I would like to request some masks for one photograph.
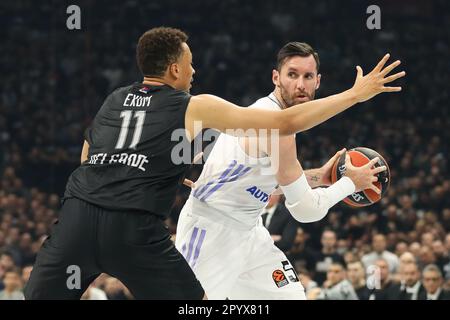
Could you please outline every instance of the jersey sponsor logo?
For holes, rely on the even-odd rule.
[[[139,92],[146,94],[148,93],[150,89],[147,87],[146,86],[142,87],[140,90],[139,88]]]
[[[254,197],[262,202],[267,202],[269,197],[269,195],[261,190],[255,186],[253,186],[245,190],[248,192]]]
[[[109,156],[107,153],[100,153],[96,154],[90,155],[88,163],[93,165],[100,164],[109,164],[118,163],[137,168],[142,171],[146,171],[145,164],[149,162],[146,155],[138,154],[132,153],[134,154],[123,153],[113,154]]]
[[[146,97],[144,97],[130,93],[126,95],[126,97],[123,104],[124,107],[149,107],[150,105],[152,96]]]
[[[226,183],[232,182],[237,180],[243,176],[249,171],[250,171],[251,167],[246,167],[241,164],[237,165],[237,161],[233,160],[227,168],[223,171],[221,175],[218,179],[214,179],[210,181],[205,185],[201,185],[193,191],[193,196],[201,201],[205,201],[209,197],[218,190]]]
[[[289,283],[285,275],[282,270],[278,269],[273,271],[272,276],[273,279],[278,288],[280,288],[288,284]]]
[[[297,274],[295,270],[292,266],[289,261],[285,260],[281,262],[281,263],[283,267],[283,270],[277,269],[272,272],[272,277],[274,281],[278,288],[280,288],[284,286],[289,284],[289,282],[299,282],[299,280]]]

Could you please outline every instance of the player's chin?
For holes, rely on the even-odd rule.
[[[297,97],[293,99],[294,105],[297,104],[305,103],[306,102],[310,101],[310,98],[306,96],[302,97]]]

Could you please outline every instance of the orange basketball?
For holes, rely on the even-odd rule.
[[[349,154],[351,162],[355,167],[359,167],[365,165],[372,159],[379,156],[379,160],[374,167],[384,166],[388,169],[378,174],[378,181],[373,183],[382,191],[380,195],[370,189],[368,189],[354,193],[343,200],[347,205],[354,207],[361,207],[368,206],[379,201],[387,191],[390,183],[390,173],[388,164],[382,156],[377,152],[371,149],[363,147],[357,147],[346,152]],[[344,153],[335,163],[332,170],[332,183],[336,182],[344,174],[346,169],[345,164],[345,158],[346,154]]]

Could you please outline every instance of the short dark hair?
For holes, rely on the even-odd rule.
[[[317,68],[317,72],[319,72],[320,62],[318,53],[308,44],[303,42],[289,42],[281,48],[277,55],[277,70],[280,71],[282,66],[289,57],[296,56],[307,57],[311,55],[313,56],[316,62]]]
[[[182,43],[187,41],[188,37],[184,32],[176,28],[164,27],[157,27],[147,31],[140,37],[137,45],[136,56],[138,66],[141,72],[145,76],[163,76],[168,66],[173,63],[176,62],[183,52]]]

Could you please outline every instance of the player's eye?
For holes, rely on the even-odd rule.
[[[292,72],[289,72],[288,75],[289,78],[295,78],[297,76],[296,73]]]

